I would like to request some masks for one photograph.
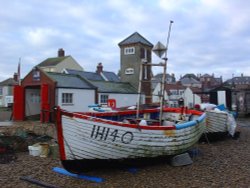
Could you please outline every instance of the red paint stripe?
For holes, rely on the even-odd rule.
[[[135,110],[125,110],[127,111],[123,111],[107,112],[77,112],[77,113],[85,115],[93,116],[97,117],[108,116],[127,115],[135,114],[138,112]],[[183,113],[184,110],[181,108],[168,108],[168,107],[163,109],[163,112],[170,112],[179,113]],[[140,110],[140,113],[154,113],[159,112],[159,109],[155,108],[154,109],[150,109]],[[201,115],[203,112],[195,110],[191,110],[187,109],[185,111],[186,114]]]
[[[184,111],[186,114],[201,115],[205,112],[195,110],[187,109]],[[168,112],[181,113],[182,111],[182,109],[180,108],[164,108],[163,110],[164,112]]]
[[[205,112],[194,110],[188,110],[188,113],[187,114],[200,115],[201,115]]]
[[[57,107],[56,112],[56,120],[57,132],[57,136],[59,148],[60,156],[61,160],[66,160],[66,157],[64,145],[63,131],[62,124],[62,115],[60,107]],[[70,115],[70,113],[66,113],[69,115]]]
[[[138,128],[148,130],[172,130],[176,129],[175,126],[146,126],[134,124],[128,124],[120,122],[119,122],[108,120],[103,119],[95,117],[82,114],[76,113],[72,113],[64,111],[62,111],[62,114],[66,116],[72,117],[72,116],[80,119],[84,119],[90,121],[102,123],[104,123],[116,126],[126,127],[138,129]]]
[[[139,127],[137,124],[128,124],[120,122],[113,121],[99,118],[98,117],[106,116],[110,116],[125,115],[136,114],[136,110],[121,111],[113,112],[84,112],[74,113],[62,110],[61,109],[61,113],[66,116],[71,117],[75,117],[80,119],[84,119],[90,121],[102,123],[104,123],[116,126],[120,126],[125,127],[134,128],[138,129],[138,127],[141,129],[150,130],[173,130],[177,128],[173,125],[174,126],[152,126],[154,125],[147,126],[140,125]],[[164,108],[163,111],[166,112],[180,113],[183,112],[183,109],[179,108]],[[200,115],[203,113],[202,112],[194,110],[190,110],[186,109],[184,113],[196,115]],[[150,113],[159,112],[159,109],[144,109],[146,110],[141,110],[140,113]]]
[[[125,111],[106,112],[77,112],[77,113],[85,115],[98,117],[107,116],[111,116],[124,115],[128,115],[135,114],[138,112],[135,110],[127,110]],[[139,113],[150,113],[159,112],[159,109],[147,109],[143,110],[140,110]]]

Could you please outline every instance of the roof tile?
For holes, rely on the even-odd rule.
[[[137,43],[141,43],[148,46],[153,47],[153,44],[151,43],[141,35],[137,32],[134,33],[122,41],[118,44],[119,46],[124,45]]]

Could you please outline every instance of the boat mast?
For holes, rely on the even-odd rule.
[[[139,78],[138,93],[137,103],[137,107],[136,110],[137,108],[136,119],[140,118],[139,117],[140,106],[141,96],[141,88],[142,76],[143,66],[143,62],[142,60],[140,67]]]
[[[138,120],[139,116],[140,107],[141,91],[141,82],[143,81],[142,76],[143,67],[148,66],[163,66],[163,74],[161,82],[160,93],[160,118],[159,116],[160,126],[162,122],[163,109],[164,99],[165,88],[166,82],[167,63],[168,58],[167,57],[167,53],[170,36],[172,24],[173,22],[171,19],[169,26],[168,35],[167,40],[166,47],[160,42],[157,43],[153,49],[153,51],[156,55],[164,60],[164,62],[158,64],[148,63],[142,60],[140,67],[139,83],[138,87],[138,91],[137,108],[137,112],[136,117]],[[163,59],[162,56],[165,52],[165,56]]]
[[[169,42],[171,30],[172,25],[173,21],[171,19],[169,26],[168,35],[167,40],[166,47],[162,44],[159,41],[157,44],[154,49],[153,49],[157,56],[159,56],[161,58],[161,57],[165,52],[165,56],[166,57],[162,58],[164,61],[164,63],[162,63],[163,69],[163,74],[161,82],[161,88],[160,93],[161,91],[160,98],[160,118],[159,116],[160,126],[162,122],[163,111],[164,99],[165,90],[166,80],[167,66],[167,62],[168,58],[167,57],[167,53]]]

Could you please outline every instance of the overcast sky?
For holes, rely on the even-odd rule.
[[[33,67],[49,57],[56,57],[59,48],[63,48],[66,55],[70,55],[87,71],[95,71],[98,63],[102,62],[105,70],[117,73],[120,68],[120,54],[118,43],[136,31],[155,45],[159,40],[166,45],[169,23],[170,19],[174,21],[172,28],[168,52],[168,63],[167,72],[176,74],[177,79],[186,73],[202,74],[206,73],[210,74],[214,73],[215,77],[223,76],[223,80],[243,74],[250,77],[250,1],[246,0],[46,0],[13,0],[9,1],[0,0],[1,9],[0,14],[0,82],[12,76],[17,70],[19,58],[21,58],[21,77],[23,78]],[[153,62],[158,63],[160,59],[153,55]],[[162,71],[154,68],[152,72],[157,73]]]

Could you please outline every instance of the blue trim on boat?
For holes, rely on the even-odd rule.
[[[202,122],[206,117],[206,113],[203,113],[197,120],[200,122]]]
[[[177,130],[189,127],[196,125],[196,121],[189,121],[184,123],[178,124],[175,125],[175,126]]]
[[[95,108],[95,107],[92,109],[98,112],[105,112],[105,110],[100,108]]]
[[[183,129],[189,127],[197,125],[196,124],[201,122],[205,119],[206,115],[205,113],[203,114],[196,120],[185,122],[186,123],[176,124],[175,126],[177,130]]]

